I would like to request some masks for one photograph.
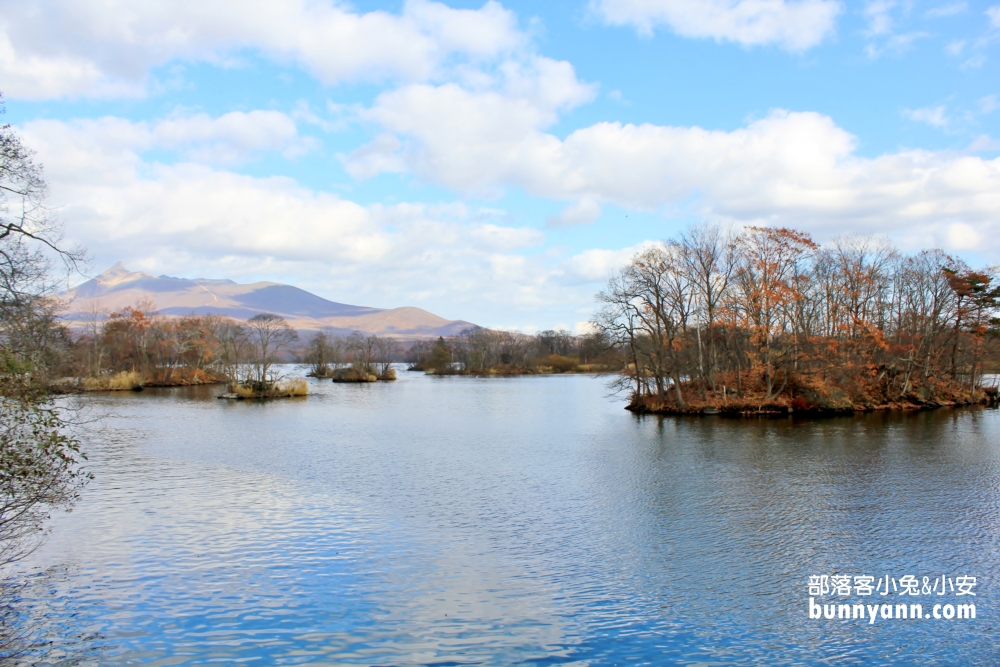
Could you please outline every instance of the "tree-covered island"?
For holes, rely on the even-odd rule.
[[[695,226],[673,240],[646,249],[613,274],[599,297],[601,307],[593,323],[625,361],[617,385],[631,394],[628,409],[641,413],[681,413],[844,412],[997,403],[996,379],[986,380],[987,369],[996,372],[1000,301],[997,267],[976,270],[936,249],[905,255],[883,238],[846,235],[821,248],[805,232],[756,226],[728,233],[711,226]]]

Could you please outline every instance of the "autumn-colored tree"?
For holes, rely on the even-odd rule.
[[[739,259],[734,273],[738,296],[731,304],[730,311],[738,317],[736,325],[747,330],[757,351],[758,367],[763,376],[767,398],[781,392],[788,378],[787,367],[795,362],[800,342],[792,317],[797,304],[804,296],[806,262],[818,247],[807,234],[784,228],[751,227],[738,239]],[[783,377],[782,387],[775,391],[775,382],[780,370]]]
[[[841,237],[822,248],[805,233],[785,228],[750,227],[729,234],[698,225],[670,242],[641,251],[612,276],[598,298],[601,305],[594,319],[595,328],[627,361],[618,386],[631,389],[635,407],[667,405],[684,410],[691,389],[703,403],[725,403],[732,387],[741,401],[751,396],[761,404],[779,400],[821,401],[820,395],[833,396],[826,404],[871,405],[902,401],[931,402],[936,394],[956,401],[977,400],[983,360],[996,345],[996,318],[1000,305],[995,269],[975,271],[937,249],[904,256],[882,238],[854,235]]]

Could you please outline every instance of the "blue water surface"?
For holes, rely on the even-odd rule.
[[[25,628],[47,644],[24,659],[25,664],[178,665],[215,663],[269,665],[998,665],[995,589],[1000,557],[1000,412],[974,409],[820,419],[635,418],[608,396],[604,378],[583,376],[474,379],[401,372],[398,382],[359,386],[310,380],[310,397],[264,403],[216,401],[217,388],[168,389],[77,398],[98,421],[82,431],[95,478],[72,513],[54,516],[48,541],[14,573],[29,583],[19,601]],[[976,596],[851,596],[850,603],[976,603],[976,620],[816,620],[808,617],[810,575],[977,576]]]

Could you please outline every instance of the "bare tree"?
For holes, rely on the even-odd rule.
[[[724,235],[718,226],[695,225],[683,234],[675,244],[681,248],[685,267],[695,291],[698,314],[704,326],[706,341],[702,340],[700,325],[697,331],[699,367],[699,375],[705,379],[705,361],[703,357],[703,344],[707,344],[708,382],[715,393],[715,376],[719,363],[717,348],[718,333],[717,328],[718,311],[727,293],[735,270],[736,254],[733,246],[734,240],[731,235]]]
[[[376,374],[379,378],[390,379],[390,367],[398,353],[398,346],[396,342],[390,338],[374,336],[374,362],[376,370]]]
[[[316,377],[325,377],[329,375],[331,371],[331,364],[335,363],[334,357],[336,356],[334,346],[334,342],[325,331],[317,331],[308,341],[306,352],[306,361],[311,365],[310,374]]]
[[[250,381],[250,366],[249,362],[251,355],[247,327],[227,317],[209,316],[209,326],[212,330],[218,347],[216,355],[219,369],[232,383],[245,384]]]
[[[44,204],[47,188],[42,173],[42,167],[34,159],[34,152],[27,148],[9,124],[0,125],[0,293],[4,301],[30,299],[52,291],[52,258],[59,258],[72,270],[84,255],[79,248],[69,249],[62,246],[62,231],[60,225],[49,213]],[[0,113],[4,113],[3,99],[0,93]]]
[[[273,373],[272,367],[278,360],[278,354],[297,340],[298,336],[282,316],[263,312],[248,319],[246,325],[246,338],[249,344],[249,361],[250,369],[249,380],[252,388],[256,391],[269,391],[278,379]]]

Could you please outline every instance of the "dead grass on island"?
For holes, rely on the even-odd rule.
[[[220,399],[241,400],[268,399],[302,397],[309,395],[308,382],[303,378],[288,378],[290,379],[279,380],[269,387],[251,387],[234,383],[228,386],[229,391],[219,396]]]

